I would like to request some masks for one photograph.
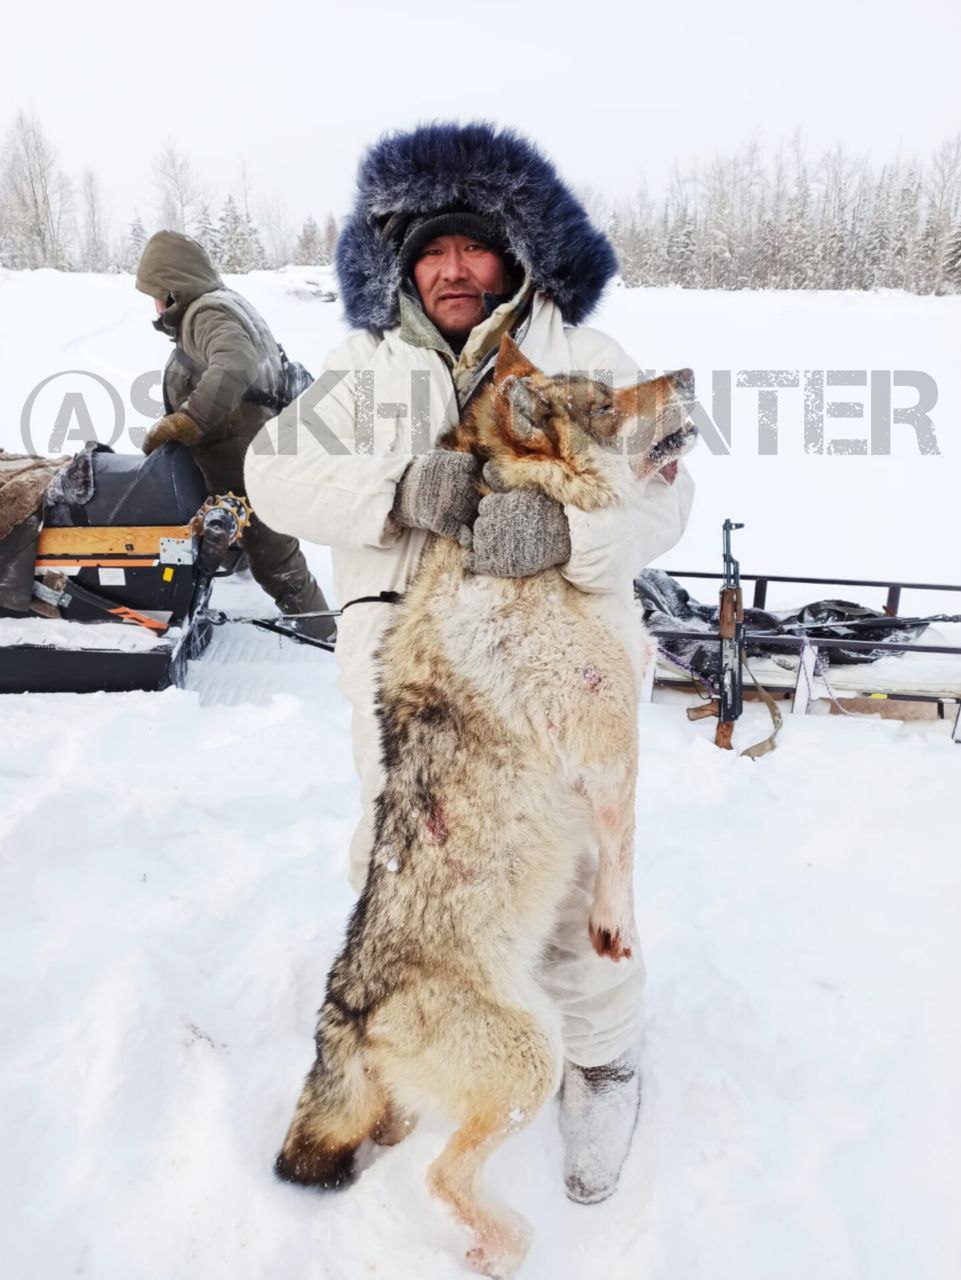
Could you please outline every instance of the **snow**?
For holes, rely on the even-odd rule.
[[[428,1118],[399,1147],[365,1150],[357,1184],[328,1198],[275,1182],[270,1168],[312,1053],[312,1020],[350,908],[346,852],[358,805],[345,709],[330,656],[239,624],[227,624],[189,673],[188,687],[158,694],[6,696],[0,700],[0,899],[4,903],[0,983],[0,1233],[10,1280],[83,1275],[102,1280],[153,1280],[157,1277],[451,1280],[464,1274],[462,1234],[427,1195],[423,1172],[444,1141],[443,1125]],[[688,723],[676,697],[641,708],[636,899],[649,978],[640,1125],[618,1194],[599,1206],[574,1206],[564,1197],[556,1102],[509,1142],[490,1165],[497,1192],[535,1224],[534,1247],[522,1275],[545,1280],[810,1280],[949,1280],[961,1263],[961,1095],[956,1080],[961,1041],[957,774],[961,759],[946,722],[899,723],[872,717],[786,716],[777,751],[757,763],[713,748],[709,722]],[[939,379],[939,457],[918,458],[896,434],[891,458],[807,458],[795,443],[774,459],[754,454],[752,418],[737,414],[731,457],[695,456],[699,491],[691,530],[663,567],[714,568],[722,516],[747,520],[739,550],[745,569],[909,575],[927,583],[957,579],[958,299],[655,294],[616,293],[597,322],[654,365],[747,368],[926,368]],[[166,353],[129,278],[3,273],[0,298],[19,323],[0,345],[0,446],[19,448],[17,421],[31,385],[59,367],[101,370],[125,388]],[[315,365],[340,334],[336,305],[296,296],[297,279],[264,275],[235,282],[268,314],[291,357]],[[246,614],[268,606],[252,581],[218,582],[213,607]],[[769,732],[764,709],[750,705],[735,738],[744,746]],[[311,547],[311,559],[329,590],[328,553]]]
[[[142,652],[173,645],[180,636],[180,627],[168,628],[159,639],[157,633],[139,624],[94,623],[83,625],[64,620],[49,620],[38,617],[0,618],[0,649],[7,646],[18,645],[79,649],[104,649],[128,652]]]

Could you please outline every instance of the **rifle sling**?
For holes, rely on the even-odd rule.
[[[758,696],[767,708],[773,722],[773,730],[769,736],[742,751],[740,755],[755,759],[774,750],[776,745],[776,739],[783,723],[782,716],[774,698],[760,683],[754,675],[747,661],[746,652],[742,647],[741,656],[741,661],[751,678]]]

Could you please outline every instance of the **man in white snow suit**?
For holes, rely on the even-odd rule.
[[[673,484],[657,476],[634,507],[587,513],[520,490],[477,499],[475,459],[431,448],[491,372],[501,336],[509,332],[528,358],[547,374],[580,371],[624,386],[637,382],[639,366],[610,337],[581,325],[617,267],[612,247],[545,159],[519,135],[487,126],[435,124],[385,138],[368,152],[359,169],[357,203],[338,243],[337,268],[347,317],[358,330],[328,356],[320,380],[255,439],[246,457],[246,485],[254,506],[273,527],[331,547],[336,586],[341,601],[405,590],[430,533],[474,528],[468,564],[472,572],[521,577],[556,565],[570,582],[585,592],[631,592],[633,575],[679,540],[691,506],[694,485],[682,464]],[[592,952],[587,926],[597,852],[585,849],[580,878],[560,917],[543,979],[563,1012],[566,1059],[561,1101],[566,1186],[571,1199],[592,1204],[612,1194],[629,1148],[641,1098],[637,1054],[645,977],[640,957],[616,965]],[[390,616],[390,603],[360,603],[346,610],[337,629],[341,687],[352,703],[354,757],[362,782],[363,816],[351,844],[351,883],[361,890],[373,841],[374,804],[382,782],[378,729],[374,711],[374,651]]]

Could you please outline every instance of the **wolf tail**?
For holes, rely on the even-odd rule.
[[[386,1111],[387,1100],[377,1079],[365,1062],[361,1030],[355,1018],[328,1001],[321,1010],[316,1039],[318,1056],[305,1081],[291,1125],[274,1165],[276,1175],[287,1181],[333,1189],[349,1183],[353,1177],[355,1152],[363,1140],[372,1133]]]

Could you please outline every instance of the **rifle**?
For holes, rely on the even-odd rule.
[[[719,719],[714,744],[724,749],[731,750],[734,724],[741,714],[743,705],[742,664],[744,636],[744,615],[739,563],[734,557],[731,548],[731,534],[733,530],[743,528],[744,524],[725,519],[723,527],[723,559],[724,575],[720,593],[720,674],[719,697],[700,707],[688,709],[688,717],[693,720],[716,714]]]
[[[731,532],[744,526],[726,519],[723,526],[723,546],[724,578],[720,593],[720,615],[719,626],[721,653],[721,671],[718,722],[715,740],[716,746],[731,750],[734,723],[741,714],[743,707],[742,676],[742,663],[744,628],[744,616],[739,563],[733,556],[731,549]]]

